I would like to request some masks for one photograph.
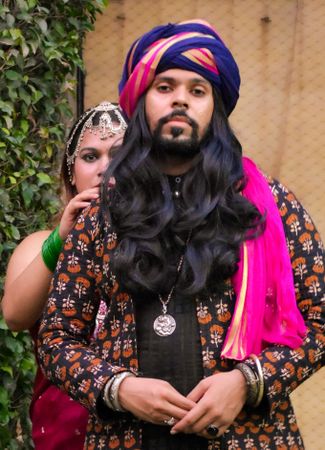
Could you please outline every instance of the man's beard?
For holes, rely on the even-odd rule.
[[[158,157],[169,156],[180,157],[186,159],[191,159],[200,152],[200,142],[198,134],[198,125],[194,120],[189,118],[184,111],[180,111],[175,111],[169,115],[164,117],[159,120],[153,134],[152,145],[152,150]],[[171,128],[170,132],[172,136],[171,138],[162,137],[162,127],[174,117],[185,117],[192,129],[191,135],[186,139],[177,139],[183,132],[183,128],[175,126]]]

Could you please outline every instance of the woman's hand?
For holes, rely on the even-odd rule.
[[[172,428],[171,433],[193,433],[198,434],[209,439],[222,435],[234,421],[245,404],[247,393],[247,387],[245,378],[237,368],[229,372],[221,372],[206,378],[199,383],[190,393],[187,398],[197,404]],[[209,425],[215,425],[219,430],[217,436],[209,435],[206,430]]]
[[[66,239],[70,231],[73,227],[78,216],[81,210],[89,206],[90,202],[95,199],[99,198],[99,187],[95,187],[83,191],[72,198],[65,208],[60,222],[59,229],[59,234],[62,240]]]
[[[139,419],[159,425],[166,425],[165,421],[174,418],[176,421],[182,419],[195,404],[193,400],[187,398],[182,395],[166,381],[158,379],[135,377],[126,377],[121,384],[118,392],[120,405],[126,410],[130,412]]]

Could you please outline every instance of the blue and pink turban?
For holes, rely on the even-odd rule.
[[[138,101],[153,81],[156,75],[167,70],[175,68],[196,72],[218,88],[221,94],[227,115],[231,113],[235,106],[239,96],[240,77],[238,67],[230,51],[210,24],[202,20],[194,20],[173,24],[169,24],[156,27],[134,42],[128,53],[119,86],[120,98],[120,104],[128,117],[132,116]]]

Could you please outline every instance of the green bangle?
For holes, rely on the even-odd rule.
[[[59,234],[59,226],[57,226],[43,243],[42,248],[42,258],[46,266],[49,270],[53,272],[55,270],[58,258],[61,251],[63,242]]]

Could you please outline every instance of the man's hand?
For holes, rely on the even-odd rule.
[[[187,398],[197,404],[172,428],[171,433],[195,433],[210,439],[217,436],[210,436],[206,430],[209,425],[215,425],[219,430],[218,436],[224,433],[234,421],[243,407],[246,400],[247,392],[246,380],[242,374],[237,368],[229,372],[221,372],[211,376],[201,381],[189,394]]]
[[[128,377],[124,379],[119,388],[118,396],[120,405],[126,410],[130,412],[135,416],[142,420],[156,424],[162,425],[166,425],[165,421],[171,419],[180,420],[195,406],[195,402],[191,399],[183,396],[167,382],[159,379],[135,377]]]

